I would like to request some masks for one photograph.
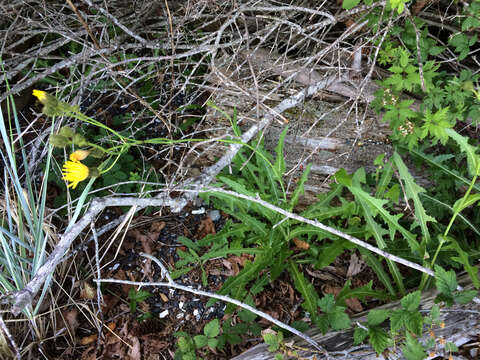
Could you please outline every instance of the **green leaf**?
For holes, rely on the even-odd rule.
[[[378,213],[384,221],[388,224],[390,232],[390,237],[393,241],[397,231],[401,233],[406,239],[411,249],[421,255],[422,253],[420,246],[414,236],[397,222],[402,216],[402,214],[392,215],[385,209],[382,207],[389,201],[385,200],[379,199],[373,197],[358,186],[349,186],[349,190],[354,194],[355,198],[359,201],[365,201],[372,217],[376,217]]]
[[[414,179],[411,175],[408,169],[405,165],[403,161],[396,151],[393,155],[393,159],[396,166],[399,171],[400,177],[404,182],[405,194],[408,199],[412,199],[414,203],[416,220],[420,223],[422,233],[425,238],[427,243],[431,242],[430,241],[430,234],[428,228],[427,222],[437,222],[433,217],[427,215],[420,199],[419,194],[426,191],[425,189],[415,183]]]
[[[416,311],[414,312],[406,313],[405,315],[404,322],[406,329],[411,332],[419,336],[421,336],[423,327],[423,318],[420,312]]]
[[[220,332],[220,327],[219,320],[217,319],[213,319],[213,320],[206,324],[204,328],[204,333],[207,337],[212,338],[218,336]]]
[[[459,255],[459,257],[451,257],[451,259],[462,264],[463,264],[465,270],[469,275],[469,276],[472,281],[472,283],[476,289],[480,289],[480,282],[478,274],[478,267],[470,265],[469,256],[467,252],[463,250],[455,239],[451,239],[451,245],[448,247],[452,247]]]
[[[382,263],[378,260],[376,255],[362,248],[363,249],[359,249],[359,250],[366,262],[369,267],[373,270],[377,277],[382,283],[391,295],[395,297],[396,296],[396,292],[392,285],[391,279],[384,269]]]
[[[198,349],[202,348],[206,346],[208,342],[208,340],[207,336],[202,335],[198,335],[193,338],[195,345],[196,348]]]
[[[293,194],[289,203],[289,208],[291,212],[295,206],[298,202],[299,198],[300,195],[304,193],[304,185],[308,178],[312,165],[313,164],[308,164],[301,177],[297,183],[296,186],[295,190]]]
[[[459,304],[466,304],[471,302],[476,295],[477,297],[477,291],[475,290],[469,290],[471,291],[466,291],[454,292],[453,295],[454,301]]]
[[[336,299],[336,304],[343,306],[345,305],[345,300],[349,298],[356,298],[362,301],[365,301],[367,297],[372,297],[378,299],[385,300],[388,298],[385,292],[381,291],[374,290],[372,289],[373,281],[371,281],[367,284],[363,286],[356,288],[351,289],[350,285],[351,281],[347,280],[346,284],[344,286],[341,291],[337,294]]]
[[[268,351],[270,352],[274,352],[278,350],[280,343],[280,342],[276,334],[270,333],[264,333],[263,336],[264,341],[268,346],[269,344]]]
[[[405,343],[406,344],[401,347],[403,352],[403,354],[407,360],[422,360],[426,358],[427,356],[426,352],[424,351],[423,346],[419,343],[417,339],[407,332],[406,335],[406,339]]]
[[[462,197],[462,198],[457,200],[454,205],[453,208],[454,212],[459,213],[465,209],[466,208],[474,204],[480,200],[480,194],[468,194],[470,195],[466,198]]]
[[[275,147],[276,159],[274,164],[274,168],[278,176],[281,177],[285,172],[284,146],[285,137],[287,133],[288,129],[288,126],[285,126],[279,137],[279,139],[276,148]]]
[[[367,322],[369,326],[374,326],[382,324],[389,316],[389,311],[381,309],[373,309],[369,311],[367,319],[368,319]]]
[[[336,181],[341,184],[348,187],[352,186],[352,177],[348,174],[344,168],[342,168],[336,172],[334,176],[335,176]]]
[[[319,300],[320,300],[316,291],[312,284],[306,280],[303,274],[298,269],[296,263],[290,260],[288,263],[288,270],[290,275],[293,279],[296,290],[301,294],[304,300],[302,307],[309,312],[313,320],[317,315],[317,304]]]
[[[368,334],[368,331],[360,327],[356,327],[354,331],[354,345],[358,345],[362,343],[364,341]]]
[[[448,342],[445,345],[445,351],[448,352],[452,353],[453,352],[458,352],[458,347],[454,344],[456,343]]]
[[[467,156],[467,160],[468,168],[470,176],[480,175],[480,162],[479,157],[476,153],[477,147],[473,146],[468,143],[468,138],[465,137],[458,134],[455,130],[451,129],[447,129],[445,130],[449,137],[450,137],[457,142],[463,152],[465,152]]]
[[[374,327],[369,327],[369,332],[368,330],[369,337],[369,341],[372,346],[377,353],[377,354],[381,354],[389,345],[391,340],[386,331],[383,329],[377,326],[372,326]]]
[[[414,292],[406,295],[406,296],[401,299],[401,304],[403,309],[409,312],[413,312],[417,310],[420,304],[421,298],[421,292],[417,290],[417,291]]]
[[[349,316],[344,312],[344,308],[342,307],[336,307],[336,310],[332,313],[328,313],[327,317],[331,326],[334,330],[340,330],[345,329],[350,327],[351,322]]]
[[[441,266],[435,264],[435,274],[436,286],[439,292],[446,295],[450,296],[456,290],[457,286],[456,276],[453,270],[448,271],[448,272],[444,270]]]
[[[343,0],[342,7],[343,9],[348,10],[352,9],[360,3],[360,0]]]
[[[215,338],[209,338],[207,344],[209,348],[214,349],[216,348],[219,342],[219,340]]]

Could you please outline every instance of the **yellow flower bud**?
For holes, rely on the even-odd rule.
[[[86,150],[76,150],[76,151],[71,154],[70,153],[69,159],[74,162],[78,162],[85,159],[90,153],[90,151]]]

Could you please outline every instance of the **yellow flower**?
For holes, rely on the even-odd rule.
[[[43,104],[45,104],[47,100],[47,96],[48,94],[44,91],[34,89],[33,91],[33,95],[38,98],[39,101]]]
[[[90,153],[90,151],[86,150],[76,150],[76,151],[71,154],[70,153],[69,159],[73,162],[78,162],[85,159]]]
[[[67,186],[73,189],[77,188],[78,183],[86,179],[89,175],[89,168],[83,164],[79,162],[70,161],[66,161],[63,167],[62,173],[63,179],[71,183]]]

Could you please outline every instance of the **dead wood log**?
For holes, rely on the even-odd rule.
[[[294,337],[287,339],[286,342],[293,342],[294,346],[298,347],[297,352],[300,359],[377,359],[404,359],[401,350],[398,346],[389,349],[383,355],[377,356],[372,347],[367,344],[357,346],[353,346],[353,336],[354,328],[350,328],[343,331],[333,331],[323,335],[318,329],[314,328],[305,333],[327,350],[329,354],[322,354],[317,351],[309,349],[307,344]],[[446,341],[454,343],[459,347],[471,341],[477,341],[480,334],[480,304],[472,302],[464,305],[458,304],[448,308],[442,308],[440,318],[445,324],[444,328],[437,327],[434,331],[437,339],[442,338]],[[234,360],[266,360],[275,358],[275,353],[271,353],[267,350],[268,345],[262,343],[248,350],[242,354],[234,358]],[[423,293],[420,308],[421,313],[428,313],[434,304],[434,300],[438,293],[435,288]],[[473,288],[468,275],[464,274],[458,280],[459,284],[466,289]],[[352,325],[366,321],[368,311],[353,316]],[[400,302],[396,301],[379,307],[378,309],[394,309],[400,307]],[[443,346],[437,346],[434,357],[443,355]],[[429,338],[430,334],[426,331],[420,342],[424,342]],[[479,348],[473,358],[480,357],[480,351]]]

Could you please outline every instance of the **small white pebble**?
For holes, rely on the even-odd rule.
[[[204,214],[205,212],[205,208],[201,207],[201,208],[194,210],[191,211],[192,215]]]
[[[184,313],[178,313],[176,316],[177,319],[182,319],[184,317]]]
[[[182,311],[183,310],[184,302],[179,302],[179,307]]]
[[[169,313],[168,309],[166,310],[165,310],[159,314],[159,317],[162,318],[166,317]]]
[[[217,210],[213,210],[209,212],[209,215],[212,221],[214,222],[219,220],[221,216],[220,212]]]

